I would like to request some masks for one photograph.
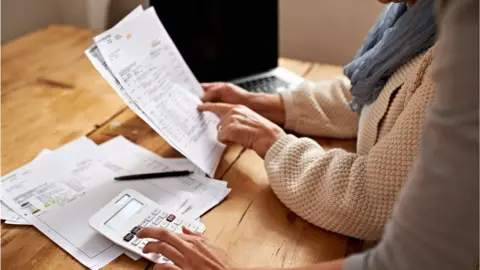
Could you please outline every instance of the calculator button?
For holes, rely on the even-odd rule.
[[[182,227],[183,226],[179,226],[173,231],[176,233],[182,233],[183,232]]]
[[[145,220],[138,226],[142,227],[146,227],[148,223],[148,222],[149,221]]]
[[[171,224],[167,227],[167,230],[173,232],[178,226],[173,223],[169,223]]]
[[[198,228],[198,226],[192,223],[192,225],[191,223],[188,227],[189,230],[190,228],[190,230],[195,232]]]
[[[139,238],[137,238],[130,243],[135,246],[139,244],[141,241],[141,239]]]
[[[169,215],[168,216],[166,220],[169,222],[170,222],[174,221],[176,217],[174,216],[176,215],[171,214]]]
[[[179,225],[184,221],[181,219],[176,219],[174,223],[174,224],[178,226]]]
[[[147,221],[151,221],[153,218],[153,214],[152,216],[151,214],[147,216],[146,219]]]
[[[138,248],[143,249],[145,246],[147,242],[146,241],[142,241],[138,246]]]
[[[127,242],[128,242],[133,239],[134,235],[135,234],[129,233],[128,234],[124,236],[123,240]]]
[[[167,215],[167,213],[165,212],[161,212],[159,216],[162,218],[165,218]]]
[[[158,209],[156,209],[151,213],[154,215],[158,215],[160,213],[160,209],[156,208]]]
[[[135,226],[131,231],[132,234],[136,235],[136,234],[143,228],[139,226]]]
[[[153,224],[156,225],[160,224],[160,223],[163,219],[159,216],[158,216],[154,219]]]
[[[166,228],[171,223],[166,220],[164,220],[160,223],[160,227]]]

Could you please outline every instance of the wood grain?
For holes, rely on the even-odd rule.
[[[223,179],[227,181],[232,192],[224,202],[202,218],[207,227],[206,236],[218,245],[226,250],[234,262],[242,266],[257,266],[288,267],[309,264],[337,258],[344,256],[347,242],[347,237],[327,232],[309,224],[288,210],[276,197],[269,186],[264,166],[263,160],[251,150],[246,150],[227,173]]]
[[[88,61],[83,52],[90,44],[93,33],[87,30],[70,27],[57,27],[53,26],[11,42],[2,47],[2,144],[2,175],[20,166],[30,160],[44,148],[54,149],[66,143],[95,129],[95,125],[102,124],[121,109],[125,108],[125,104],[98,73]],[[59,44],[50,41],[50,39],[57,40]],[[72,87],[61,87],[67,85]]]

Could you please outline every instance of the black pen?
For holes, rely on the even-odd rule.
[[[145,174],[129,175],[116,177],[113,179],[118,180],[138,180],[147,179],[158,178],[175,177],[186,176],[191,174],[194,172],[188,171],[169,171],[169,172],[149,173]]]

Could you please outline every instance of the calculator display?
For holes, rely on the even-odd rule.
[[[111,230],[116,231],[120,228],[121,228],[123,224],[142,208],[143,204],[137,200],[133,199],[130,201],[120,210],[105,223],[106,227],[110,228]]]

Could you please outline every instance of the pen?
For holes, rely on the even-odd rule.
[[[145,174],[129,175],[116,177],[113,179],[118,180],[138,180],[147,179],[158,178],[175,177],[186,176],[191,174],[194,172],[188,171],[171,171],[169,172],[149,173]]]

